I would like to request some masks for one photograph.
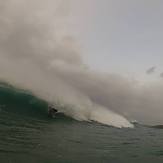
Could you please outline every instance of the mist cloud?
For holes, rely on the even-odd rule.
[[[63,1],[55,0],[49,0],[45,1],[41,0],[6,0],[4,1],[0,0],[0,36],[0,79],[10,83],[17,87],[30,91],[35,95],[55,105],[57,104],[60,110],[66,114],[80,120],[94,120],[103,123],[119,127],[132,127],[128,120],[135,119],[143,123],[154,124],[163,123],[161,114],[163,113],[162,109],[163,103],[162,99],[163,93],[162,94],[163,83],[140,83],[136,80],[134,81],[122,76],[124,75],[104,74],[93,71],[86,67],[82,59],[82,55],[73,37],[68,34],[65,29],[66,16],[68,11]],[[156,68],[152,68],[151,72]]]

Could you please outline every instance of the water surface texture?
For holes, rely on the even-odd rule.
[[[134,129],[128,128],[124,128],[120,129],[102,125],[97,123],[81,122],[74,120],[63,115],[59,115],[54,119],[49,119],[47,116],[47,104],[44,102],[26,93],[15,90],[9,86],[5,86],[0,88],[0,99],[1,103],[0,120],[0,162],[5,163],[44,163],[81,163],[85,162],[106,163],[110,162],[113,163],[143,163],[146,161],[149,163],[158,162],[163,163],[163,130],[148,127],[140,125],[136,125]]]

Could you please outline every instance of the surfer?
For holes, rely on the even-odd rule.
[[[48,117],[53,118],[54,118],[58,111],[59,110],[56,110],[53,106],[49,106],[48,109]]]

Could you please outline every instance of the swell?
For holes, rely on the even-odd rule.
[[[38,98],[28,91],[18,89],[6,83],[2,83],[1,81],[0,86],[0,107],[1,111],[10,112],[15,114],[19,114],[25,116],[33,116],[38,118],[42,117],[43,118],[47,117],[47,110],[48,104],[47,102],[43,100]]]
[[[42,99],[37,97],[34,95],[29,91],[17,88],[9,84],[4,82],[0,82],[0,113],[5,112],[7,112],[17,114],[21,116],[28,116],[40,119],[44,118],[46,119],[49,117],[47,116],[48,110],[48,102]],[[82,119],[88,121],[93,121],[109,125],[109,126],[113,126],[121,128],[122,127],[132,127],[132,123],[131,126],[126,120],[119,116],[109,112],[109,115],[108,112],[104,110],[100,110],[100,113],[99,111],[95,111],[92,113],[92,117],[90,117],[87,119]],[[68,114],[64,114],[60,113],[58,117],[62,120],[67,121],[72,120],[71,118],[78,120],[80,120],[72,116],[68,116]],[[59,111],[64,113],[64,109],[69,110],[69,106],[65,107],[67,108],[60,108],[60,106],[56,104],[56,106]],[[121,126],[121,121],[118,120],[122,120],[122,124]],[[79,109],[79,114],[81,114],[80,111]],[[70,111],[71,113],[71,108]]]

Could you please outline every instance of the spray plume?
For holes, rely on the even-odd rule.
[[[139,121],[146,123],[159,123],[163,121],[160,115],[163,112],[161,107],[163,103],[161,97],[163,94],[160,90],[163,86],[161,83],[154,84],[140,85],[139,83],[125,78],[120,75],[114,75],[102,74],[91,70],[84,65],[80,51],[75,44],[75,40],[64,31],[65,16],[67,12],[66,8],[67,2],[58,0],[4,0],[6,1],[0,0],[0,73],[0,79],[22,89],[30,91],[35,95],[57,106],[59,110],[67,115],[79,120],[92,121],[90,120],[96,121],[101,123],[118,127],[134,127],[124,116],[130,119],[136,119]],[[154,112],[156,116],[152,116]]]

